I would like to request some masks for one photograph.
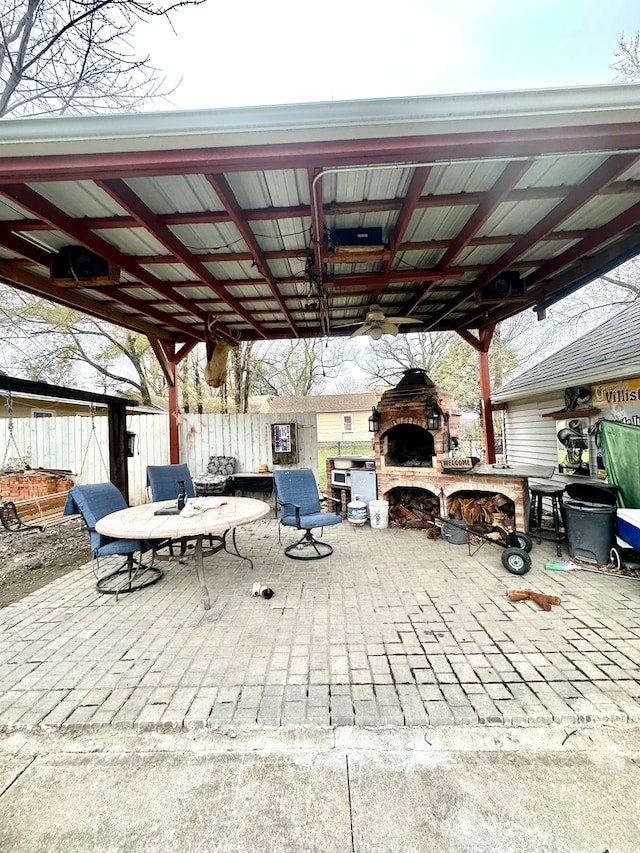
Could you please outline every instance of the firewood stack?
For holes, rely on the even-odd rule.
[[[389,526],[412,528],[433,528],[433,522],[430,517],[440,517],[440,505],[438,497],[426,491],[413,488],[393,489],[389,494]]]
[[[449,516],[453,519],[464,521],[472,531],[486,535],[495,531],[502,535],[515,528],[515,506],[513,501],[501,494],[489,494],[482,492],[465,492],[454,496],[450,508]],[[434,527],[433,518],[440,518],[440,502],[438,497],[427,491],[413,488],[394,488],[389,494],[389,526],[425,529],[430,538],[437,538],[440,534],[439,527]]]
[[[510,499],[501,494],[473,493],[461,493],[453,498],[450,509],[450,518],[464,520],[470,528],[480,533],[487,533],[493,530],[508,531],[515,528],[515,505]]]

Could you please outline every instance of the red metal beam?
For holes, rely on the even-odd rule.
[[[401,210],[403,201],[400,197],[326,203],[324,207],[325,215],[343,215],[357,213],[361,214]],[[227,211],[189,211],[158,214],[158,219],[168,226],[177,225],[216,224],[232,221]],[[480,204],[484,194],[480,192],[449,193],[433,194],[419,198],[416,205],[416,209],[441,207],[464,206]],[[243,214],[247,221],[267,221],[296,218],[309,218],[308,206],[299,206],[244,209]],[[512,190],[504,200],[513,203],[524,201],[564,197],[564,189],[557,186],[543,187],[526,187]],[[103,230],[135,227],[136,221],[132,216],[84,217],[83,222],[92,230]],[[15,220],[2,220],[0,226],[9,231],[33,231],[52,230],[48,224],[38,218]],[[623,193],[636,194],[640,191],[640,180],[613,181],[602,193],[619,195]],[[423,241],[400,246],[400,250],[409,245],[413,248],[435,248],[448,246],[449,241]],[[485,242],[499,239],[492,237],[479,238]]]
[[[190,315],[194,315],[205,322],[207,313],[162,282],[112,245],[91,231],[80,221],[69,216],[27,185],[3,185],[0,189],[0,193],[15,201],[23,207],[46,221],[53,227],[63,232],[83,245],[145,283],[165,298],[184,308]],[[169,313],[163,316],[163,322],[169,327],[173,327],[193,337],[195,332],[180,323],[176,325]],[[140,311],[145,312],[141,304]]]
[[[611,156],[580,184],[570,190],[563,200],[525,234],[518,239],[499,259],[487,267],[479,274],[466,296],[476,293],[484,286],[510,267],[510,265],[567,218],[579,208],[601,192],[602,188],[606,186],[640,159],[637,152]],[[433,321],[425,328],[426,332],[460,306],[460,299],[451,301],[445,308],[438,312]]]
[[[225,176],[221,174],[207,174],[205,177],[216,193],[247,246],[258,270],[268,284],[273,297],[279,306],[295,337],[299,337],[298,330],[282,295],[279,290],[278,284],[270,270],[266,257],[253,232],[244,217],[243,212]],[[253,324],[255,328],[261,329]]]
[[[572,246],[564,252],[544,263],[534,272],[526,277],[527,291],[526,298],[520,304],[522,310],[535,305],[546,297],[559,289],[563,285],[557,278],[545,285],[544,280],[580,258],[584,258],[585,265],[592,264],[593,269],[597,270],[601,268],[603,262],[600,256],[594,255],[595,251],[640,223],[640,203],[637,203],[594,232],[588,232],[589,236]],[[494,325],[513,314],[513,305],[491,307],[490,323]],[[486,307],[475,310],[459,321],[471,326],[480,321],[486,311]],[[589,274],[586,267],[583,272],[578,278]],[[539,282],[543,283],[536,287]]]
[[[52,255],[44,249],[37,246],[33,243],[18,234],[16,234],[0,226],[0,244],[11,251],[27,259],[48,269]]]
[[[490,346],[495,329],[495,325],[480,330],[478,339],[466,329],[456,330],[459,335],[478,352],[481,399],[481,415],[488,463],[492,464],[496,462],[495,445],[495,437],[492,414],[491,401],[491,386],[488,356]]]
[[[584,239],[570,247],[559,255],[545,262],[533,273],[526,278],[527,285],[534,284],[547,278],[579,258],[590,254],[610,240],[620,235],[640,222],[640,202],[638,202]]]
[[[228,295],[224,287],[194,254],[190,252],[169,228],[160,221],[156,215],[128,185],[122,180],[96,181],[99,186],[133,216],[136,221],[146,229],[182,263],[186,265],[214,294],[225,301],[253,328],[262,335],[263,330],[237,300]],[[196,304],[187,302],[185,306],[194,313],[200,314],[206,322],[206,312],[196,311]],[[223,323],[219,323],[220,332],[233,339],[233,332]]]
[[[438,262],[436,269],[446,271],[459,255],[471,242],[481,228],[514,188],[517,183],[530,168],[531,161],[515,161],[507,164],[490,191],[481,197],[476,208],[454,240],[450,241],[447,249]],[[420,288],[407,307],[406,312],[409,316],[434,288],[434,284],[426,281]]]
[[[412,176],[394,227],[389,240],[389,247],[390,257],[382,264],[381,273],[383,277],[387,277],[391,271],[394,260],[412,217],[416,209],[426,182],[431,171],[431,167],[415,168]]]
[[[163,320],[163,328],[158,328],[136,316],[115,310],[111,303],[95,302],[85,296],[70,289],[59,289],[49,281],[27,270],[19,270],[0,260],[0,279],[19,290],[30,293],[55,303],[127,328],[132,328],[142,334],[170,338],[170,333],[164,328],[166,315],[148,308],[146,304],[131,300],[131,306],[143,317],[152,317]],[[188,327],[184,326],[184,334],[189,337],[193,337],[195,333]],[[183,329],[183,324],[174,322],[171,326],[175,329]],[[126,295],[122,293],[120,301],[127,302]]]

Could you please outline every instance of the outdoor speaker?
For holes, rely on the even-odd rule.
[[[109,263],[93,252],[80,245],[62,246],[53,260],[52,269],[52,278],[57,279],[90,280],[108,278],[110,272]]]
[[[335,228],[330,231],[331,241],[334,248],[339,248],[360,249],[381,246],[383,245],[382,234],[382,227],[374,227],[348,228]]]
[[[507,271],[491,281],[481,289],[479,297],[479,302],[501,302],[505,300],[521,298],[525,296],[525,285],[517,271]]]

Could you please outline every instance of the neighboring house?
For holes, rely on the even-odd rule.
[[[318,443],[352,442],[359,443],[371,441],[372,437],[368,427],[368,419],[377,403],[376,393],[371,392],[340,395],[294,396],[270,397],[262,408],[262,412],[316,412],[317,418]]]
[[[69,417],[91,414],[91,405],[85,402],[64,400],[51,397],[39,397],[21,394],[14,392],[9,396],[9,392],[0,389],[0,418],[7,418],[9,414],[9,400],[10,398],[13,417],[18,418],[38,418]],[[107,415],[107,405],[96,405],[94,409],[95,415]]]
[[[10,392],[0,389],[0,419],[9,417],[9,398],[10,398],[13,418],[46,418],[59,417],[90,416],[92,412],[96,416],[107,416],[108,410],[107,405],[97,404],[93,407],[87,402],[65,400],[53,397],[43,397]],[[137,406],[131,410],[138,414],[167,414],[166,403],[164,408],[155,404],[151,407]]]
[[[563,483],[569,481],[579,473],[593,477],[604,476],[597,447],[589,431],[600,417],[640,425],[640,300],[637,300],[605,322],[496,390],[491,397],[494,411],[503,411],[507,464],[527,463],[554,466],[553,478]]]

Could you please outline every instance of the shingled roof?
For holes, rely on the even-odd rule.
[[[337,395],[297,396],[280,396],[271,398],[267,403],[264,410],[277,413],[282,412],[349,412],[369,410],[377,403],[375,392],[371,392]]]
[[[640,376],[640,298],[606,321],[494,391],[491,396],[493,402],[526,397],[575,385],[590,385],[604,381]]]

